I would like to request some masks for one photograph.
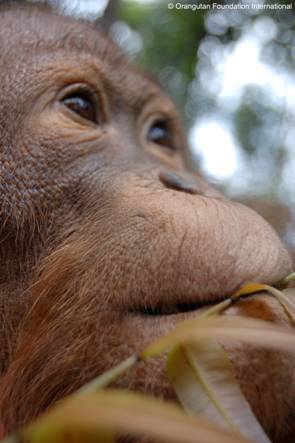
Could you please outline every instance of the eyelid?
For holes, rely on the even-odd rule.
[[[173,141],[173,146],[168,146],[162,145],[162,148],[168,150],[173,156],[177,151],[177,140],[175,136],[174,125],[174,117],[170,115],[163,113],[158,112],[152,113],[144,119],[143,125],[143,129],[141,129],[143,135],[143,139],[144,143],[148,142],[149,143],[153,143],[152,141],[148,141],[148,135],[149,131],[152,127],[152,126],[158,122],[163,122],[166,126],[172,141]]]
[[[82,83],[78,82],[76,83],[72,83],[64,85],[59,91],[56,98],[57,100],[61,100],[65,98],[66,98],[67,95],[73,94],[77,92],[84,93],[88,94],[96,98],[99,93],[97,90],[90,85],[86,83]]]
[[[61,107],[61,102],[68,97],[76,95],[83,94],[89,97],[94,103],[97,109],[97,113],[99,117],[99,125],[105,123],[107,118],[106,111],[106,107],[101,93],[95,88],[91,85],[87,83],[81,83],[77,82],[66,85],[61,89],[59,91],[56,96],[55,101]],[[97,127],[98,123],[85,120],[88,124]],[[78,119],[82,121],[84,119],[77,114],[75,117],[73,114],[72,118]],[[69,113],[74,114],[72,111],[68,110],[65,107],[64,111],[68,111]]]
[[[139,118],[138,123],[137,123],[140,129],[144,134],[146,138],[148,131],[152,124],[159,120],[165,120],[169,117],[168,116],[159,112],[151,112],[148,114],[144,114]]]

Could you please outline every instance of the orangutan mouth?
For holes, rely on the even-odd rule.
[[[212,300],[208,299],[191,302],[171,304],[165,304],[156,306],[140,308],[136,311],[140,313],[140,314],[150,316],[163,316],[179,314],[193,312],[205,307],[215,304],[217,301],[213,298]],[[219,298],[218,302],[223,300],[227,297],[223,297],[221,300]]]

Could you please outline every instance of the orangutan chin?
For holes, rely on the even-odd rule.
[[[123,53],[92,25],[61,16],[41,7],[14,5],[0,7],[0,206],[1,228],[0,257],[1,263],[0,286],[0,428],[3,435],[30,421],[55,402],[169,330],[180,320],[196,314],[198,310],[231,294],[246,281],[252,280],[273,284],[292,270],[291,258],[272,228],[255,212],[222,196],[199,176],[190,172],[185,160],[186,142],[175,107],[154,82],[132,65]],[[256,415],[274,443],[295,442],[295,393],[294,358],[287,354],[240,346],[228,348],[239,382]],[[164,360],[155,360],[134,368],[117,385],[169,398],[173,397],[164,369]],[[261,296],[242,303],[231,312],[287,324],[284,314],[270,297]]]

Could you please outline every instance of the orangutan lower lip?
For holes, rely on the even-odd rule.
[[[208,306],[212,305],[216,303],[215,299],[211,300],[206,300],[195,302],[179,303],[175,304],[158,306],[154,307],[146,307],[141,309],[137,309],[137,312],[149,316],[163,316],[179,314],[183,313],[192,312]],[[221,301],[227,297],[222,298],[217,301]]]

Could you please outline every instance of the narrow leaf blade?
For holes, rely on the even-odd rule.
[[[243,438],[218,429],[204,420],[186,415],[177,405],[138,394],[122,391],[107,389],[88,394],[82,397],[74,397],[63,402],[53,409],[24,431],[21,435],[28,443],[49,443],[50,440],[42,440],[39,436],[45,436],[48,429],[61,429],[66,432],[78,426],[95,432],[107,429],[135,436],[144,435],[162,441],[174,443],[227,443],[248,443]],[[65,440],[51,440],[55,442],[65,443]],[[83,443],[89,441],[82,439]]]
[[[261,320],[236,316],[215,316],[207,318],[199,319],[198,317],[179,323],[170,333],[154,342],[142,351],[140,358],[144,359],[163,354],[166,350],[186,341],[191,341],[196,339],[211,338],[240,341],[250,344],[262,346],[268,348],[295,352],[295,336],[294,332]]]
[[[283,307],[291,319],[294,324],[295,322],[295,289],[293,288],[288,288],[282,291],[279,290],[273,287],[266,285],[262,285],[264,286],[266,291],[267,291],[274,296]]]

